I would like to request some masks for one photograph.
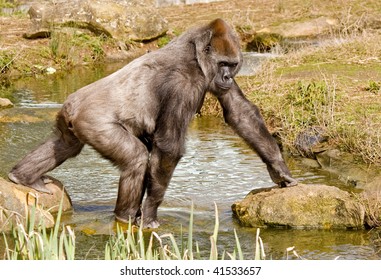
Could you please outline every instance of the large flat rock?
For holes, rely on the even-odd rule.
[[[331,228],[364,228],[365,209],[356,197],[349,193],[333,186],[321,185],[314,185],[298,184],[297,186],[286,188],[274,188],[262,190],[255,190],[250,193],[241,201],[234,203],[232,207],[233,212],[242,225],[252,227],[272,227],[311,228],[333,229]]]
[[[23,36],[30,39],[50,36],[51,32],[58,32],[61,27],[70,27],[89,30],[95,34],[110,37],[120,41],[127,42],[130,40],[139,41],[148,41],[162,36],[168,30],[167,21],[160,14],[157,9],[153,0],[106,0],[102,1],[88,0],[72,0],[68,1],[58,1],[54,3],[36,3],[32,5],[28,12],[32,23],[31,28]]]

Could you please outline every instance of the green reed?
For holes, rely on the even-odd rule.
[[[203,259],[200,253],[199,243],[193,239],[194,211],[194,207],[192,203],[190,215],[188,230],[185,235],[182,230],[178,239],[171,233],[162,234],[160,235],[155,231],[151,231],[132,225],[131,220],[127,226],[123,226],[117,223],[116,232],[110,236],[108,241],[105,246],[104,255],[104,260],[198,260]],[[68,226],[60,225],[62,213],[62,206],[61,204],[56,219],[55,226],[51,229],[47,229],[43,221],[36,223],[36,206],[32,207],[30,212],[27,216],[25,226],[21,222],[16,224],[12,230],[11,239],[13,246],[8,241],[9,236],[4,235],[4,239],[6,248],[5,259],[12,260],[75,260],[75,235],[73,230]],[[244,256],[236,230],[234,228],[235,246],[235,250],[231,253],[218,249],[218,238],[219,226],[218,209],[215,204],[215,223],[213,233],[210,237],[209,260],[236,259],[243,260]],[[255,259],[265,259],[263,243],[257,230]]]
[[[73,230],[68,226],[60,228],[60,222],[62,214],[62,199],[57,215],[55,225],[52,229],[48,229],[42,218],[37,224],[36,219],[37,201],[36,199],[36,204],[31,207],[30,211],[26,210],[27,214],[25,224],[18,222],[16,224],[13,228],[11,236],[13,245],[12,248],[5,234],[3,234],[6,249],[5,258],[9,260],[74,260],[75,254],[75,235]]]

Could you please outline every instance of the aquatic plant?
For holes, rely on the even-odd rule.
[[[148,242],[142,227],[137,227],[133,226],[129,223],[127,230],[123,231],[122,227],[118,225],[117,230],[115,235],[110,236],[110,240],[107,242],[105,250],[105,260],[131,260],[135,259],[142,260],[197,260],[202,259],[198,243],[193,241],[193,206],[192,204],[186,243],[182,233],[178,242],[174,235],[170,233],[159,235],[153,230],[148,238]],[[236,244],[236,248],[232,254],[225,251],[219,252],[217,244],[219,225],[218,210],[215,204],[215,224],[213,233],[210,237],[210,250],[209,260],[215,260],[228,258],[234,260],[236,259],[243,260],[244,257],[236,231],[234,230]],[[257,230],[257,237],[255,259],[265,259],[264,247],[262,241],[259,236],[259,230]]]
[[[10,242],[7,241],[7,236],[3,233],[6,250],[5,258],[9,260],[74,260],[75,252],[75,235],[73,230],[68,226],[63,226],[61,231],[60,222],[62,214],[62,202],[61,202],[57,216],[55,225],[53,229],[48,229],[42,219],[37,225],[36,220],[36,214],[37,202],[26,217],[25,227],[20,221],[15,225],[12,231],[12,243],[15,245],[11,248]]]
[[[193,240],[193,205],[192,203],[190,215],[188,231],[186,237],[182,232],[178,241],[172,233],[159,235],[157,232],[144,230],[140,227],[135,226],[130,223],[126,225],[117,224],[116,233],[110,236],[104,251],[104,260],[199,260],[204,258],[201,255],[198,243]],[[69,226],[60,225],[62,213],[62,204],[56,218],[56,223],[53,229],[47,229],[43,222],[36,224],[36,207],[34,206],[27,217],[26,226],[21,223],[17,223],[12,232],[10,242],[9,237],[3,233],[6,250],[5,255],[5,259],[12,260],[74,260],[76,247],[74,230]],[[243,260],[244,256],[236,230],[234,228],[234,232],[236,249],[231,253],[224,251],[219,251],[217,245],[219,226],[218,210],[215,204],[215,224],[213,233],[210,237],[210,249],[209,260],[227,259],[236,260]],[[259,235],[259,228],[256,237],[255,260],[265,259],[264,245]]]

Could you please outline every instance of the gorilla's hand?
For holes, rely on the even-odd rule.
[[[298,184],[297,180],[292,177],[284,161],[269,165],[268,163],[267,168],[270,176],[273,182],[279,185],[281,188],[286,187],[296,186]]]

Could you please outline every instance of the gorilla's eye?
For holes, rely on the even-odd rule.
[[[221,67],[228,67],[229,65],[229,63],[225,61],[222,61],[218,63],[218,66]]]
[[[230,63],[226,61],[222,61],[218,63],[218,66],[221,67],[226,67],[233,68],[237,67],[238,63]]]

